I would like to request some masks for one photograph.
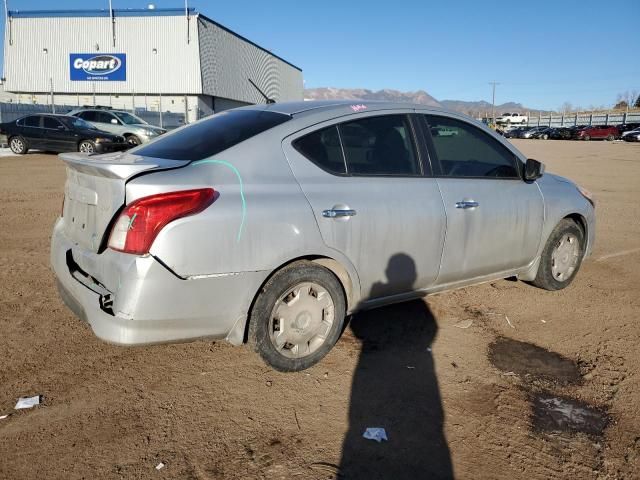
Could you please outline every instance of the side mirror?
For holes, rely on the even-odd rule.
[[[544,174],[545,168],[544,164],[534,159],[528,158],[525,164],[524,174],[523,176],[525,181],[534,181],[541,177]]]
[[[112,118],[110,122],[112,124],[118,125],[117,124],[119,123],[118,120],[117,120],[114,118]]]

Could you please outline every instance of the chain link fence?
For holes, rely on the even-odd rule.
[[[59,105],[31,104],[9,103],[0,103],[0,123],[10,122],[29,114],[48,113],[66,114],[73,110],[79,108],[75,105]],[[160,126],[167,129],[173,129],[185,124],[185,114],[170,112],[160,112],[136,108],[133,113],[151,125]]]

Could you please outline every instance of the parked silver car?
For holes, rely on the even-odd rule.
[[[160,135],[166,133],[165,129],[149,124],[139,117],[131,113],[125,111],[102,108],[83,108],[72,110],[69,114],[80,118],[91,124],[101,130],[109,132],[125,137],[127,141],[130,145],[135,146],[146,143]]]
[[[345,316],[357,311],[512,275],[551,291],[568,286],[594,245],[594,204],[590,194],[565,178],[543,172],[543,164],[528,158],[481,124],[455,113],[404,104],[336,102],[300,102],[246,107],[221,113],[171,132],[157,140],[124,153],[86,156],[78,153],[61,154],[67,166],[64,208],[52,234],[51,259],[63,299],[103,340],[128,345],[180,341],[204,337],[223,338],[234,344],[251,343],[271,367],[284,371],[302,370],[319,361],[332,348],[343,330]]]

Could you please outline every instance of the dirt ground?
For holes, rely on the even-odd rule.
[[[515,143],[525,154],[545,162],[549,171],[571,177],[597,195],[597,245],[570,288],[552,294],[521,282],[499,281],[357,315],[333,351],[318,365],[304,373],[280,374],[268,369],[250,349],[211,341],[127,349],[102,343],[63,306],[56,293],[48,262],[50,230],[61,208],[64,168],[55,155],[34,154],[0,158],[0,415],[11,414],[0,422],[0,479],[152,478],[191,479],[248,478],[282,479],[380,478],[611,479],[640,477],[640,164],[640,144],[520,140]],[[17,397],[43,394],[43,405],[29,410],[13,411]],[[362,438],[365,427],[385,427],[389,441],[378,443]]]

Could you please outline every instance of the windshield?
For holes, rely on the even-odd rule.
[[[66,125],[71,128],[97,130],[97,128],[91,124],[82,119],[77,117],[70,116],[67,118],[61,118]]]
[[[131,125],[134,124],[146,124],[147,122],[136,116],[128,113],[126,112],[111,112],[116,116],[125,124]]]

